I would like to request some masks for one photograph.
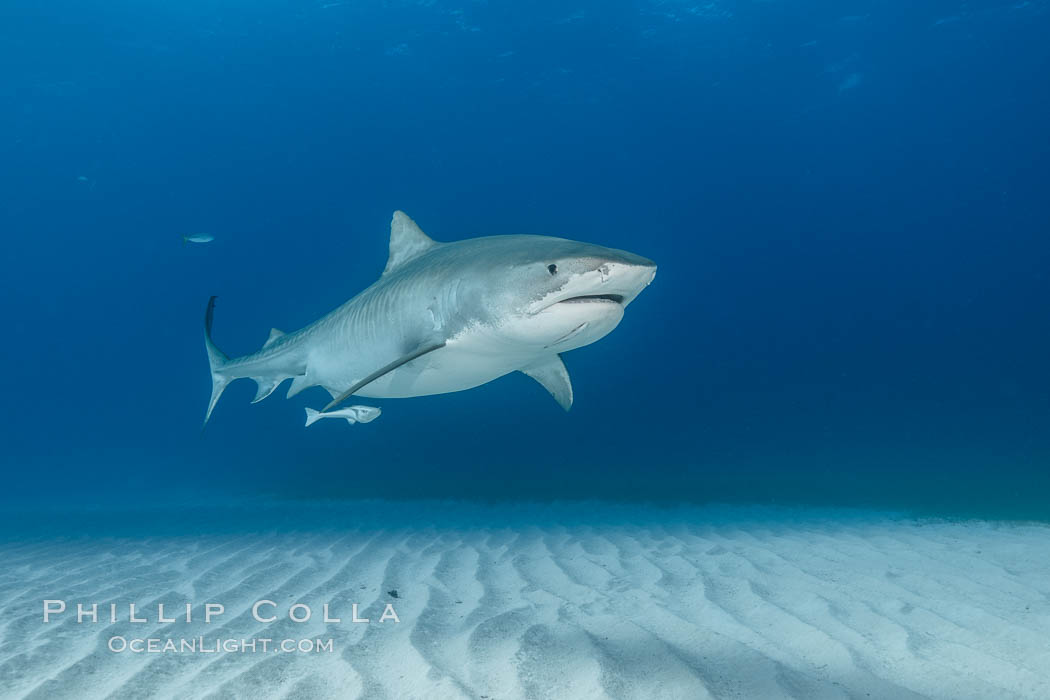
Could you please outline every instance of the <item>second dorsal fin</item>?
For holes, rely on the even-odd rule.
[[[266,347],[270,345],[278,339],[285,335],[285,333],[275,328],[272,328],[268,338],[262,347]]]

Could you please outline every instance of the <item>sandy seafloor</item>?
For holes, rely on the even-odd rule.
[[[37,517],[35,529],[7,528],[0,545],[0,696],[39,698],[492,698],[681,698],[1048,698],[1050,689],[1050,528],[1041,524],[917,519],[891,513],[755,507],[662,508],[588,503],[526,506],[370,502],[320,505],[273,505]],[[195,638],[333,639],[333,652],[113,653],[106,648],[111,638]],[[249,606],[263,598],[278,602],[279,621],[263,625],[252,618]],[[193,622],[157,623],[157,602],[182,613],[186,602],[193,603]],[[75,603],[100,603],[100,623],[75,622]],[[43,624],[44,599],[65,599],[71,610]],[[311,621],[293,624],[285,613],[297,601],[311,606]],[[201,621],[205,602],[220,602],[227,611],[208,626]],[[376,622],[386,603],[393,603],[401,622]],[[319,619],[325,601],[342,623],[325,625]],[[135,603],[146,623],[127,622],[127,603]],[[349,622],[351,602],[371,623]],[[108,622],[109,603],[118,603],[120,622]]]

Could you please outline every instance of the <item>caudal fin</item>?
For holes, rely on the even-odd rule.
[[[306,416],[306,421],[305,425],[309,426],[321,418],[320,412],[311,408],[307,407],[305,408]]]
[[[211,334],[216,296],[211,296],[207,306],[205,318],[205,340],[213,383],[211,396],[204,423],[206,425],[219,398],[228,384],[234,379],[221,373],[222,367],[229,361],[229,357],[215,346],[211,338]]]

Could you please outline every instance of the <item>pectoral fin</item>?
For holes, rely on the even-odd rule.
[[[560,355],[552,355],[520,370],[525,374],[540,383],[552,396],[563,409],[567,411],[571,408],[573,401],[573,392],[569,375]]]
[[[420,346],[415,350],[397,359],[356,382],[349,388],[326,405],[322,412],[330,411],[358,391],[377,379],[409,362],[435,350],[442,348],[446,345],[446,341],[442,340],[437,342],[431,342]]]

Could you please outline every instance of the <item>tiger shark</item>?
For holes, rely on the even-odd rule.
[[[599,340],[620,324],[626,308],[654,278],[657,266],[646,258],[625,251],[554,237],[531,235],[498,235],[445,243],[432,240],[404,212],[396,211],[392,218],[388,260],[381,278],[327,315],[292,333],[273,330],[259,351],[232,359],[218,349],[211,337],[216,296],[209,299],[205,316],[205,340],[213,384],[205,425],[228,383],[240,378],[252,378],[258,386],[253,404],[269,396],[285,380],[292,379],[287,398],[315,385],[325,388],[333,398],[323,411],[329,411],[353,395],[372,398],[403,398],[455,392],[473,388],[518,370],[540,383],[566,411],[573,405],[573,389],[561,354]]]

